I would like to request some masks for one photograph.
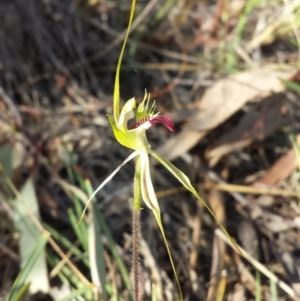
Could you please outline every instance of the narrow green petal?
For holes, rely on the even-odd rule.
[[[150,154],[155,158],[171,172],[185,188],[191,192],[196,198],[200,200],[212,216],[223,231],[228,237],[234,246],[237,251],[242,255],[242,251],[239,248],[235,242],[230,236],[226,229],[225,228],[218,220],[212,210],[206,202],[202,199],[198,193],[191,184],[189,178],[180,170],[176,167],[170,162],[151,150],[149,150],[149,154]]]
[[[83,218],[88,206],[90,202],[99,191],[108,183],[123,166],[138,155],[140,153],[137,151],[135,151],[128,157],[114,170],[110,176],[105,179],[93,193],[90,197],[86,204],[84,209],[79,220],[78,225],[82,220]]]
[[[147,111],[145,105],[146,100],[148,103],[150,95],[148,94],[146,90],[145,91],[144,98],[142,102],[140,102],[136,111],[136,120],[142,119],[142,118],[146,116],[145,111]]]
[[[119,113],[120,97],[120,74],[121,64],[124,53],[125,48],[130,31],[131,26],[133,19],[136,4],[136,0],[132,0],[131,12],[130,13],[129,21],[125,38],[123,43],[118,62],[116,70],[116,74],[114,88],[114,98],[113,96],[114,104],[114,116],[115,122],[119,120],[120,111]]]
[[[150,108],[149,106],[150,104],[150,94],[145,91],[144,97],[143,101],[139,104],[136,113],[136,120],[138,120],[142,119],[147,116],[153,116],[156,108],[155,102],[154,100]],[[155,114],[158,115],[158,114],[159,113]]]
[[[150,171],[150,167],[148,153],[140,152],[141,175],[141,186],[142,196],[144,201],[148,207],[152,210],[164,240],[165,244],[169,257],[170,261],[175,277],[177,283],[180,296],[180,300],[183,300],[183,297],[178,277],[176,271],[172,256],[170,250],[164,230],[161,218],[160,212],[160,208],[156,197],[151,178]]]

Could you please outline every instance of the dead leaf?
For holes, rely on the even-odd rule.
[[[257,180],[253,185],[256,186],[272,186],[283,180],[293,172],[297,167],[297,160],[295,152],[293,148],[292,148],[284,155],[279,158],[266,173],[263,177]],[[298,135],[297,138],[297,142],[300,147],[300,135]]]
[[[212,168],[224,155],[243,148],[248,145],[257,140],[263,140],[281,125],[283,120],[283,113],[282,115],[285,97],[283,93],[275,93],[277,94],[272,94],[261,101],[259,105],[247,112],[241,119],[238,125],[228,132],[223,135],[215,144],[212,150],[208,152],[209,164]]]
[[[244,285],[240,283],[236,283],[234,286],[234,287],[233,291],[228,294],[228,301],[246,301],[246,291]]]
[[[248,219],[243,219],[238,223],[237,230],[237,234],[242,247],[253,257],[255,257],[258,251],[259,241],[256,229],[252,221]]]
[[[287,274],[289,281],[297,296],[300,297],[300,267],[299,262],[297,257],[295,256],[290,252],[281,250],[280,248],[275,248],[275,252],[277,253],[277,259],[278,257]]]
[[[247,71],[238,73],[219,80],[212,86],[208,88],[198,104],[199,112],[183,127],[182,131],[156,150],[161,155],[171,160],[185,153],[198,143],[209,131],[222,123],[244,106],[247,102],[259,97],[265,96],[273,91],[279,92],[284,89],[281,83],[280,79],[288,79],[294,74],[294,70],[290,69],[286,71],[277,71],[267,68],[258,68]]]
[[[294,220],[286,218],[283,217],[277,214],[272,213],[265,210],[262,216],[264,225],[267,229],[273,233],[276,233],[283,232],[289,229],[297,227],[297,226]]]

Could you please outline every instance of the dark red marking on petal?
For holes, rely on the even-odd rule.
[[[174,125],[170,118],[166,115],[159,115],[152,118],[148,121],[152,124],[150,125],[154,125],[158,123],[162,123],[169,131],[174,132]]]
[[[143,124],[147,122],[149,122],[151,126],[153,126],[158,123],[162,123],[165,127],[167,127],[169,131],[173,132],[174,130],[174,125],[170,118],[166,115],[160,115],[152,117],[148,116],[147,116],[141,119],[134,123],[132,127],[133,129],[137,128]]]

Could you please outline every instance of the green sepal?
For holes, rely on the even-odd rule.
[[[145,129],[136,129],[123,131],[119,129],[115,122],[113,117],[109,116],[108,115],[109,121],[110,123],[114,133],[114,135],[118,142],[122,145],[128,148],[139,151],[144,151],[148,152],[150,150],[150,146],[147,139]]]
[[[122,60],[123,57],[126,44],[130,31],[131,25],[133,20],[136,3],[136,0],[132,0],[132,2],[130,14],[129,21],[124,41],[121,50],[119,57],[117,66],[116,71],[115,81],[114,88],[113,102],[114,106],[113,105],[114,118],[117,122],[119,120],[119,116],[120,114],[119,110],[120,102],[120,72]]]

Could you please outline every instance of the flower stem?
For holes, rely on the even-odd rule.
[[[136,301],[140,300],[140,288],[139,259],[139,253],[140,233],[140,210],[135,210],[134,208],[133,215],[133,230],[132,228],[133,236],[132,257],[132,263],[133,279],[134,299]]]
[[[133,243],[132,248],[132,261],[133,281],[134,297],[134,301],[138,301],[142,299],[142,295],[140,291],[139,256],[140,234],[140,222],[141,200],[141,188],[140,184],[141,172],[140,158],[141,157],[137,156],[135,162],[135,169],[134,182],[133,193],[134,198],[133,211],[132,234]]]

